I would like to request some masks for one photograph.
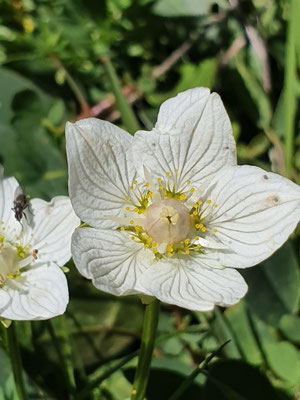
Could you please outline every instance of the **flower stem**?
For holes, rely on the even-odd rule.
[[[146,390],[149,375],[152,356],[157,328],[159,315],[159,310],[160,304],[159,300],[155,300],[146,306],[144,317],[141,343],[141,347],[139,353],[138,365],[136,371],[132,391],[131,400],[143,400]]]
[[[21,400],[27,400],[28,398],[25,389],[24,381],[23,376],[23,371],[21,358],[19,346],[18,344],[16,331],[15,326],[13,322],[7,330],[7,336],[9,353],[16,387],[18,395]]]

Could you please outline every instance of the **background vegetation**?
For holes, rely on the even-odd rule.
[[[300,136],[298,99],[300,94],[300,4],[298,0],[0,0],[0,160],[7,176],[14,175],[32,197],[50,198],[56,195],[67,194],[67,171],[65,153],[64,125],[66,121],[95,115],[132,131],[132,122],[120,118],[121,105],[115,102],[116,87],[112,77],[115,69],[124,95],[132,106],[139,123],[147,129],[152,129],[161,102],[183,90],[201,85],[210,87],[221,95],[231,119],[238,148],[239,163],[254,164],[290,177],[300,185]],[[289,242],[271,258],[259,266],[242,272],[249,286],[248,296],[236,306],[207,313],[192,312],[169,305],[162,305],[157,340],[147,396],[148,400],[190,400],[300,399],[300,322],[299,236],[296,232]],[[78,274],[70,261],[68,277],[70,291],[70,302],[66,315],[49,321],[17,323],[29,399],[88,399],[121,400],[129,398],[136,360],[134,355],[139,346],[143,313],[143,307],[138,297],[116,298],[100,292]],[[0,399],[18,399],[7,352],[5,328],[0,326]],[[184,393],[173,395],[177,388],[207,356],[229,338],[231,339],[216,358],[189,383]]]

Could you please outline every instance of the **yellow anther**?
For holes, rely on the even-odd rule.
[[[187,185],[190,185],[191,183],[191,181],[189,179],[187,182]]]
[[[126,207],[126,210],[129,211],[130,211],[130,207]]]
[[[218,205],[216,204],[215,203],[214,208],[218,208]]]
[[[169,176],[171,175],[170,172],[166,172],[166,176],[170,177]]]
[[[134,236],[133,236],[131,236],[131,240],[133,240],[134,242],[135,238]]]
[[[196,229],[199,229],[200,228],[200,224],[195,224]]]
[[[204,228],[203,226],[201,229],[202,232],[205,232],[206,230],[205,226]]]
[[[198,208],[198,204],[197,203],[193,205],[193,208],[197,209]]]
[[[146,242],[152,242],[153,238],[152,240],[152,237],[149,236],[146,240],[148,241]]]
[[[195,188],[191,188],[190,191],[192,193],[196,192],[195,191]]]
[[[181,194],[179,198],[181,200],[185,200],[186,199],[186,195],[185,194]]]
[[[190,243],[190,239],[188,238],[187,237],[184,241],[185,244],[189,244]]]
[[[152,244],[153,247],[157,247],[158,245],[158,243],[154,242]]]
[[[169,257],[172,257],[173,254],[169,252],[170,253],[167,253],[168,258]]]
[[[133,225],[134,223],[133,219],[132,221],[131,219],[130,224]]]
[[[133,183],[134,184],[136,185],[137,184],[137,180],[134,180]]]
[[[145,245],[146,248],[150,248],[150,246],[147,242]]]
[[[202,228],[203,226],[203,224],[199,224],[199,227]]]
[[[148,182],[146,182],[145,186],[148,187],[150,186],[150,183]]]
[[[207,203],[210,204],[211,204],[212,201],[211,200],[207,200]]]
[[[185,250],[185,254],[190,254],[190,251],[189,250]]]
[[[161,178],[157,178],[157,182],[160,182],[158,183],[162,182],[162,179]]]
[[[147,195],[148,198],[152,196],[153,194],[153,192],[149,191],[149,193]]]
[[[216,233],[217,233],[217,229],[214,229],[213,232]]]
[[[201,205],[202,203],[201,199],[200,201],[199,199],[197,202],[198,205]]]
[[[173,252],[174,250],[172,245],[170,244],[168,244],[166,248],[168,252]]]
[[[202,247],[201,244],[197,244],[197,248],[201,248]]]
[[[131,197],[130,199],[130,196],[127,196],[126,199],[126,201],[130,201]]]
[[[163,184],[162,186],[161,184],[159,187],[160,190],[163,190],[164,188]]]
[[[199,240],[199,236],[197,236],[196,235],[195,240]]]
[[[1,244],[4,240],[4,236],[2,235],[0,235],[0,242]]]
[[[121,231],[125,231],[125,227],[122,226],[120,229]]]
[[[199,215],[198,214],[197,210],[196,212],[195,210],[192,214],[195,216]]]
[[[140,209],[136,208],[135,207],[134,212],[138,213],[140,211],[138,210]]]
[[[174,172],[177,173],[178,173],[178,169],[175,169]]]
[[[130,186],[130,190],[133,190],[133,186]]]
[[[167,192],[164,192],[163,194],[166,198],[167,196]]]
[[[154,254],[157,254],[159,252],[157,251],[159,250],[155,249],[153,250]]]

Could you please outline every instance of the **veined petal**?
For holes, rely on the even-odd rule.
[[[4,167],[0,166],[1,170],[0,171],[0,223],[3,222],[7,233],[9,235],[15,236],[19,234],[22,229],[21,225],[15,218],[14,211],[12,210],[14,206],[15,192],[19,185],[16,179],[13,177],[3,178],[3,168]],[[1,224],[0,226],[0,233],[1,231]]]
[[[2,312],[7,306],[10,301],[10,297],[9,295],[6,291],[1,288],[0,289],[0,317],[2,316]]]
[[[110,230],[101,230],[90,228],[83,228],[75,230],[72,240],[72,253],[75,264],[81,274],[87,278],[92,279],[95,286],[101,290],[116,295],[126,295],[140,293],[136,288],[137,283],[140,279],[141,274],[145,271],[153,255],[150,251],[146,251],[141,243],[136,243],[130,240],[130,236],[122,232]]]
[[[38,260],[44,262],[54,262],[61,266],[69,260],[71,256],[71,237],[73,232],[80,222],[74,211],[69,198],[65,196],[56,196],[49,202],[39,199],[34,199],[30,201],[30,209],[32,214],[28,216],[29,223],[24,230],[24,234],[22,238],[24,245],[31,244],[31,249],[38,249]]]
[[[175,170],[179,170],[176,174],[177,186],[179,190],[189,181],[194,185],[200,185],[204,179],[218,172],[222,167],[235,165],[236,161],[235,143],[233,137],[230,121],[220,98],[216,93],[203,92],[203,88],[189,90],[166,102],[162,105],[157,124],[151,132],[140,131],[135,134],[133,142],[133,150],[136,166],[141,175],[141,166],[146,166],[154,178],[165,177],[166,172],[173,174]],[[165,122],[162,118],[167,115]]]
[[[243,278],[236,270],[229,268],[222,269],[218,268],[210,268],[214,264],[210,262],[207,263],[204,257],[192,257],[188,260],[179,258],[168,261],[159,261],[155,263],[142,275],[140,282],[141,291],[149,295],[154,296],[165,302],[189,309],[200,311],[208,311],[213,309],[214,305],[228,306],[237,303],[245,294],[247,290],[247,286]]]
[[[136,176],[135,168],[133,164],[131,150],[132,137],[126,132],[116,127],[111,123],[93,118],[88,118],[79,121],[74,124],[68,123],[66,128],[67,151],[69,170],[69,192],[76,214],[85,222],[92,226],[100,228],[117,225],[111,221],[103,220],[103,215],[120,215],[127,204],[126,199],[129,194],[130,187]]]
[[[63,314],[68,303],[68,290],[66,277],[59,267],[54,264],[40,264],[22,273],[22,277],[20,278],[5,282],[5,284],[1,290],[5,291],[10,298],[10,300],[6,307],[1,312],[1,317],[13,320],[41,320],[51,318]]]
[[[165,134],[183,134],[185,133],[190,134],[198,124],[202,114],[204,113],[205,108],[210,96],[210,89],[204,87],[200,87],[187,90],[170,99],[166,100],[160,107],[155,129],[158,133]]]
[[[267,258],[286,241],[295,228],[300,218],[300,189],[298,185],[279,175],[267,172],[259,168],[251,166],[240,166],[224,169],[214,177],[205,195],[218,205],[212,216],[209,225],[210,229],[217,229],[216,238],[227,246],[228,250],[223,250],[213,253],[209,252],[209,256],[217,260],[221,265],[242,268],[253,266]]]

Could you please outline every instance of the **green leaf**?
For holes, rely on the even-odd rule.
[[[246,280],[249,286],[249,291],[246,297],[246,300],[253,312],[268,323],[278,326],[280,318],[285,314],[297,312],[299,306],[300,292],[300,282],[298,264],[292,245],[289,241],[278,251],[274,255],[257,267],[242,271],[242,273]]]
[[[188,64],[184,64],[179,68],[180,78],[177,84],[171,91],[164,93],[152,93],[147,96],[149,103],[156,107],[159,107],[163,101],[175,96],[179,93],[191,88],[202,86],[212,88],[214,84],[216,75],[217,67],[217,59],[213,58],[211,59],[207,59],[197,65],[186,63]]]
[[[216,4],[223,8],[229,5],[223,0],[179,0],[158,0],[153,8],[154,12],[158,15],[166,17],[194,16],[204,15],[210,13],[212,10],[212,5]]]
[[[0,163],[2,158],[6,176],[12,175],[17,178],[31,197],[42,197],[49,199],[55,195],[67,193],[67,175],[65,158],[57,148],[42,122],[47,115],[53,100],[36,87],[29,81],[15,73],[4,69],[0,69],[0,85],[2,89],[0,93],[0,131]]]
[[[227,309],[225,313],[226,318],[229,323],[234,334],[240,350],[246,361],[252,364],[256,365],[260,365],[262,362],[262,356],[255,338],[247,313],[247,307],[245,302],[241,300],[241,302],[234,306]]]
[[[253,64],[253,60],[248,61],[247,55],[244,51],[240,51],[234,58],[235,67],[243,82],[249,96],[252,102],[252,106],[255,107],[257,114],[257,121],[252,122],[256,122],[259,127],[269,126],[271,119],[272,115],[272,111],[270,102],[268,97],[264,91],[261,84],[260,79],[258,72]],[[251,110],[249,106],[248,114],[250,118],[255,119]]]
[[[277,376],[293,384],[300,384],[300,360],[299,353],[294,345],[288,342],[283,341],[278,343],[269,343],[265,346],[266,354],[267,361],[270,367]]]
[[[291,341],[296,343],[300,343],[300,317],[293,315],[288,314],[283,316],[280,320],[279,327],[281,331],[285,336],[285,337]]]
[[[219,344],[223,343],[229,339],[232,340],[224,347],[223,352],[228,357],[237,359],[241,358],[241,353],[239,349],[233,332],[227,320],[218,307],[214,310],[215,314],[215,319],[212,324],[212,329],[219,342]]]

